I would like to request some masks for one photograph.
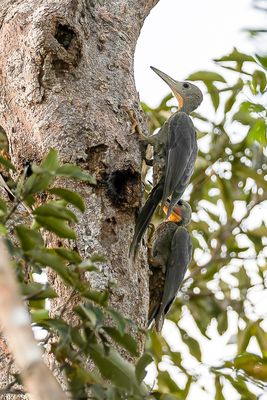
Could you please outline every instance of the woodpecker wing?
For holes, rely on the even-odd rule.
[[[180,199],[185,190],[189,183],[191,177],[193,173],[198,150],[197,145],[197,141],[195,140],[193,145],[193,149],[187,164],[187,166],[181,179],[178,183],[176,188],[171,197],[171,202],[170,200],[167,216],[168,218],[174,206]]]
[[[189,116],[183,112],[178,112],[171,117],[169,121],[168,138],[166,148],[166,158],[165,177],[162,204],[164,204],[167,199],[175,190],[179,190],[179,187],[182,186],[184,191],[186,187],[184,184],[185,176],[188,183],[188,175],[190,180],[195,160],[194,156],[192,161],[192,155],[196,148],[196,133],[192,122]]]
[[[192,241],[189,233],[184,227],[180,226],[177,229],[173,237],[171,245],[171,249],[167,264],[163,295],[161,305],[155,319],[155,326],[158,332],[160,331],[163,325],[164,319],[171,306],[171,305],[175,298],[179,288],[183,280],[189,264],[191,262],[192,254]]]

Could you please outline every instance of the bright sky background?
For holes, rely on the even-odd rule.
[[[169,91],[165,83],[150,69],[150,65],[157,67],[178,80],[182,80],[191,73],[197,70],[214,70],[215,66],[212,60],[231,52],[234,46],[245,52],[253,51],[254,46],[248,39],[248,34],[241,29],[252,27],[261,27],[266,25],[266,18],[263,13],[256,10],[251,7],[252,0],[160,0],[158,4],[152,11],[146,20],[137,45],[135,57],[135,74],[137,89],[140,95],[141,100],[154,107]]]
[[[169,91],[167,86],[149,67],[154,66],[162,70],[177,80],[182,80],[196,70],[217,70],[226,76],[226,71],[214,66],[212,59],[230,53],[235,45],[240,51],[250,53],[255,51],[255,45],[248,38],[248,34],[244,32],[244,28],[254,28],[266,26],[266,15],[252,8],[252,0],[160,0],[159,4],[153,9],[146,21],[136,48],[135,65],[135,75],[137,88],[141,100],[155,107]],[[231,356],[231,345],[226,346],[230,336],[222,337],[218,335],[212,341],[202,340],[201,346],[205,346],[206,358],[204,362],[214,365],[215,361]],[[186,349],[182,349],[181,343],[177,343],[177,334],[171,322],[167,321],[164,327],[163,332],[172,342],[175,349],[187,354],[188,362],[192,368],[197,367]],[[211,382],[210,393],[205,393],[197,385],[190,393],[188,400],[193,400],[197,397],[202,400],[215,400]],[[237,400],[241,397],[229,389],[225,394],[226,400]],[[202,367],[204,379],[208,376],[207,367]],[[209,107],[204,100],[203,105],[199,110]],[[194,330],[193,322],[187,321],[187,328],[191,323],[192,331]],[[267,394],[260,397],[261,400],[267,400]],[[153,374],[151,369],[150,371],[151,383],[153,382]],[[260,44],[256,51],[260,51]]]

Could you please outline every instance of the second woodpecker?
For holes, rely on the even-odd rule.
[[[195,129],[189,114],[197,108],[201,103],[203,99],[202,93],[198,87],[189,82],[182,82],[176,81],[166,74],[155,68],[151,67],[169,86],[178,101],[178,111],[173,114],[164,124],[157,134],[149,136],[142,135],[140,139],[152,145],[154,149],[153,164],[153,174],[158,176],[158,181],[151,192],[137,219],[134,236],[130,248],[130,255],[135,257],[137,252],[138,246],[159,203],[165,204],[168,197],[170,197],[170,201],[167,213],[167,217],[170,215],[174,205],[178,202],[188,185],[193,172],[194,166],[197,156],[197,142]]]
[[[156,330],[161,331],[165,317],[171,306],[176,296],[192,258],[192,240],[186,228],[191,219],[191,208],[189,204],[182,200],[180,200],[174,207],[172,212],[167,221],[160,224],[157,228],[152,236],[149,248],[149,256],[148,260],[150,271],[149,286],[150,296],[148,322],[149,326],[154,320]],[[164,207],[164,211],[167,211],[168,207]]]

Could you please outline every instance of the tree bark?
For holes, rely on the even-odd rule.
[[[96,175],[98,187],[94,188],[76,182],[70,185],[85,198],[87,209],[79,224],[77,243],[70,242],[69,247],[76,247],[84,257],[97,253],[106,256],[107,262],[102,265],[102,274],[90,275],[89,280],[94,287],[107,288],[111,280],[117,284],[111,289],[111,303],[127,317],[131,318],[141,327],[146,326],[148,307],[148,266],[142,255],[135,264],[129,262],[128,251],[133,234],[136,214],[140,204],[142,191],[140,177],[141,157],[137,134],[138,129],[146,130],[134,83],[133,66],[135,46],[145,18],[159,0],[2,0],[0,11],[0,124],[7,134],[12,161],[20,171],[26,163],[41,160],[51,147],[58,150],[62,161],[75,163]],[[63,305],[68,295],[67,290],[61,282],[55,280],[54,284]],[[141,348],[144,339],[139,337]]]

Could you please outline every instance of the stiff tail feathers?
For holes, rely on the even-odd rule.
[[[172,212],[173,208],[177,203],[180,199],[183,193],[182,191],[182,193],[174,194],[172,196],[169,203],[168,207],[168,211],[166,217],[168,219]]]
[[[163,188],[160,183],[154,187],[149,196],[138,217],[136,223],[134,236],[130,247],[129,256],[135,260],[139,244],[148,226],[153,214],[156,209],[162,198]]]

